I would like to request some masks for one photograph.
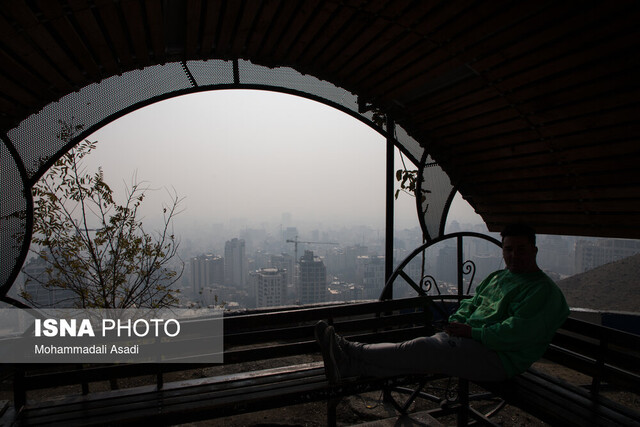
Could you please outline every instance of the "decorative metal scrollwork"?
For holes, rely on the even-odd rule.
[[[462,272],[464,276],[468,276],[471,275],[468,286],[466,292],[468,294],[469,294],[472,286],[476,271],[476,267],[475,263],[471,260],[466,260],[462,265]]]
[[[436,280],[433,276],[429,275],[424,275],[420,281],[420,288],[426,293],[427,293],[435,286],[436,289],[439,296],[441,294]]]

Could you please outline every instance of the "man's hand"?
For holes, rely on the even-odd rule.
[[[471,326],[463,323],[453,322],[445,327],[445,332],[452,336],[467,338],[471,338],[472,336],[471,334],[472,330]]]

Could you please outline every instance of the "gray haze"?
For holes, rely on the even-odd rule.
[[[305,225],[311,228],[330,225],[363,225],[382,230],[384,226],[385,141],[379,134],[350,116],[319,103],[294,96],[264,91],[226,90],[183,96],[155,104],[128,115],[96,132],[89,138],[99,142],[95,153],[88,158],[88,167],[92,170],[102,165],[107,180],[118,193],[136,177],[157,191],[149,192],[145,213],[148,221],[154,221],[169,190],[183,197],[183,212],[175,223],[186,232],[192,224],[235,224],[238,228],[265,224],[283,225],[283,213],[299,227]],[[412,228],[418,226],[414,198],[403,194],[396,203],[396,228]],[[466,203],[459,198],[454,205],[450,217],[461,222],[482,222]],[[396,154],[397,169],[401,167],[401,159]]]

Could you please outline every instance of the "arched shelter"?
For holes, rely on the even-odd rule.
[[[599,2],[435,1],[386,0],[319,1],[41,0],[0,3],[0,145],[2,164],[0,294],[5,295],[26,255],[31,221],[30,188],[55,159],[68,150],[55,137],[58,121],[73,117],[88,127],[84,135],[134,109],[165,98],[200,90],[241,87],[288,91],[325,102],[377,127],[423,170],[427,191],[440,168],[450,177],[428,196],[424,229],[432,238],[440,233],[452,192],[457,189],[494,231],[507,222],[525,221],[535,225],[539,233],[640,238],[637,217],[640,207],[638,89],[637,85],[640,5],[633,1]],[[387,121],[378,126],[373,120],[373,111],[382,113]]]

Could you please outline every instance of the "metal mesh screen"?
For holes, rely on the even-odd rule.
[[[270,68],[256,65],[246,61],[238,61],[239,82],[234,82],[234,68],[232,60],[187,61],[185,69],[181,63],[170,63],[133,71],[89,85],[46,106],[39,112],[30,116],[7,134],[27,172],[27,183],[23,183],[18,168],[3,141],[2,149],[1,200],[2,223],[1,227],[0,296],[4,296],[15,277],[16,267],[24,262],[24,251],[29,243],[22,237],[26,231],[27,223],[25,216],[29,186],[46,171],[46,166],[62,155],[68,147],[56,136],[60,129],[60,121],[84,125],[87,134],[121,116],[138,108],[169,97],[193,91],[233,86],[239,88],[261,86],[309,97],[327,102],[383,131],[372,122],[373,113],[358,114],[358,96],[332,84],[287,68]],[[401,128],[396,127],[398,144],[415,161],[422,158],[423,148]]]
[[[2,189],[0,200],[0,284],[3,296],[8,289],[10,276],[20,256],[23,244],[23,238],[26,228],[26,217],[27,201],[25,197],[24,186],[14,159],[8,151],[5,139],[0,146],[0,159],[1,164],[0,175],[0,182]]]
[[[56,136],[60,120],[76,124],[83,124],[87,130],[107,119],[132,106],[158,96],[179,90],[190,88],[191,85],[179,63],[168,64],[149,67],[143,70],[137,70],[118,76],[114,76],[99,83],[89,85],[76,92],[68,94],[56,102],[49,104],[38,113],[29,117],[16,128],[7,133],[16,148],[27,170],[29,177],[35,176],[41,165],[52,157],[58,157],[64,144]]]
[[[229,61],[188,61],[187,64],[189,70],[192,74],[196,82],[199,86],[216,85],[232,84],[234,80],[233,77],[233,64]]]
[[[351,93],[328,82],[320,80],[313,76],[304,75],[290,68],[270,68],[253,64],[247,61],[239,61],[240,80],[242,84],[249,84],[281,87],[298,91],[304,94],[312,95],[333,103],[365,119],[376,129],[383,131],[372,123],[373,112],[367,112],[363,114],[358,112],[358,98]]]
[[[426,199],[420,204],[419,209],[420,220],[423,232],[428,239],[434,239],[444,234],[444,224],[455,190],[448,176],[437,163],[436,164],[430,156],[425,155],[422,165],[422,178],[417,193],[419,194],[427,190]]]

